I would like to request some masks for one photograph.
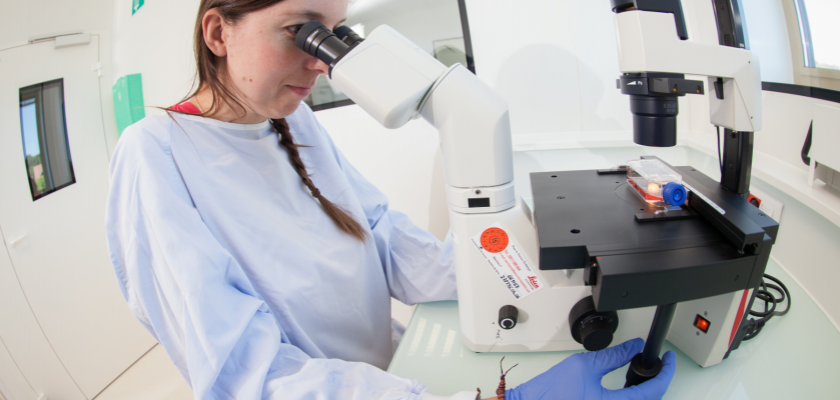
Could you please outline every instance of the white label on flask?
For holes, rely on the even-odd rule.
[[[472,242],[488,262],[490,266],[499,278],[502,285],[517,299],[524,298],[545,286],[536,272],[535,264],[531,263],[522,249],[515,240],[500,224],[496,223],[470,239]]]

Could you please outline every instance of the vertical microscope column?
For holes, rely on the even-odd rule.
[[[724,136],[723,167],[721,182],[725,188],[740,195],[748,195],[750,186],[751,168],[753,156],[753,144],[754,132],[739,132],[728,129],[724,129]]]
[[[442,149],[448,200],[451,210],[464,213],[488,213],[504,211],[515,206],[515,194],[513,186],[512,145],[507,103],[491,88],[464,67],[459,64],[449,69],[433,86],[421,107],[421,116],[439,130]],[[473,209],[467,202],[469,196],[478,191],[489,198],[489,205]]]

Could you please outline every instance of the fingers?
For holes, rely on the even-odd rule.
[[[674,375],[676,367],[675,354],[671,351],[667,351],[662,357],[663,367],[659,374],[655,377],[639,385],[617,390],[609,390],[602,387],[602,399],[607,400],[654,400],[661,399],[665,394]]]
[[[603,374],[618,368],[628,363],[634,356],[642,351],[645,342],[640,338],[636,338],[625,342],[619,345],[595,352],[586,354],[593,368],[600,369]]]

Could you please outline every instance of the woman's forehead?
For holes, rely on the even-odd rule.
[[[337,24],[346,20],[346,16],[348,4],[347,0],[283,0],[265,10],[268,13],[273,14],[274,17],[298,18],[302,20],[318,20],[328,26],[331,24]]]

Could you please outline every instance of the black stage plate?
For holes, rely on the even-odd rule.
[[[696,218],[639,223],[635,220],[636,213],[651,213],[658,209],[648,205],[627,181],[625,175],[600,174],[595,170],[531,173],[531,180],[534,202],[534,211],[540,248],[540,270],[587,268],[584,275],[589,277],[598,311],[607,311],[674,303],[756,287],[762,276],[779,225],[737,194],[722,191],[718,183],[690,167],[677,167],[684,180],[724,210],[725,214],[715,212],[709,219],[709,206],[693,194],[684,208],[699,212]]]

